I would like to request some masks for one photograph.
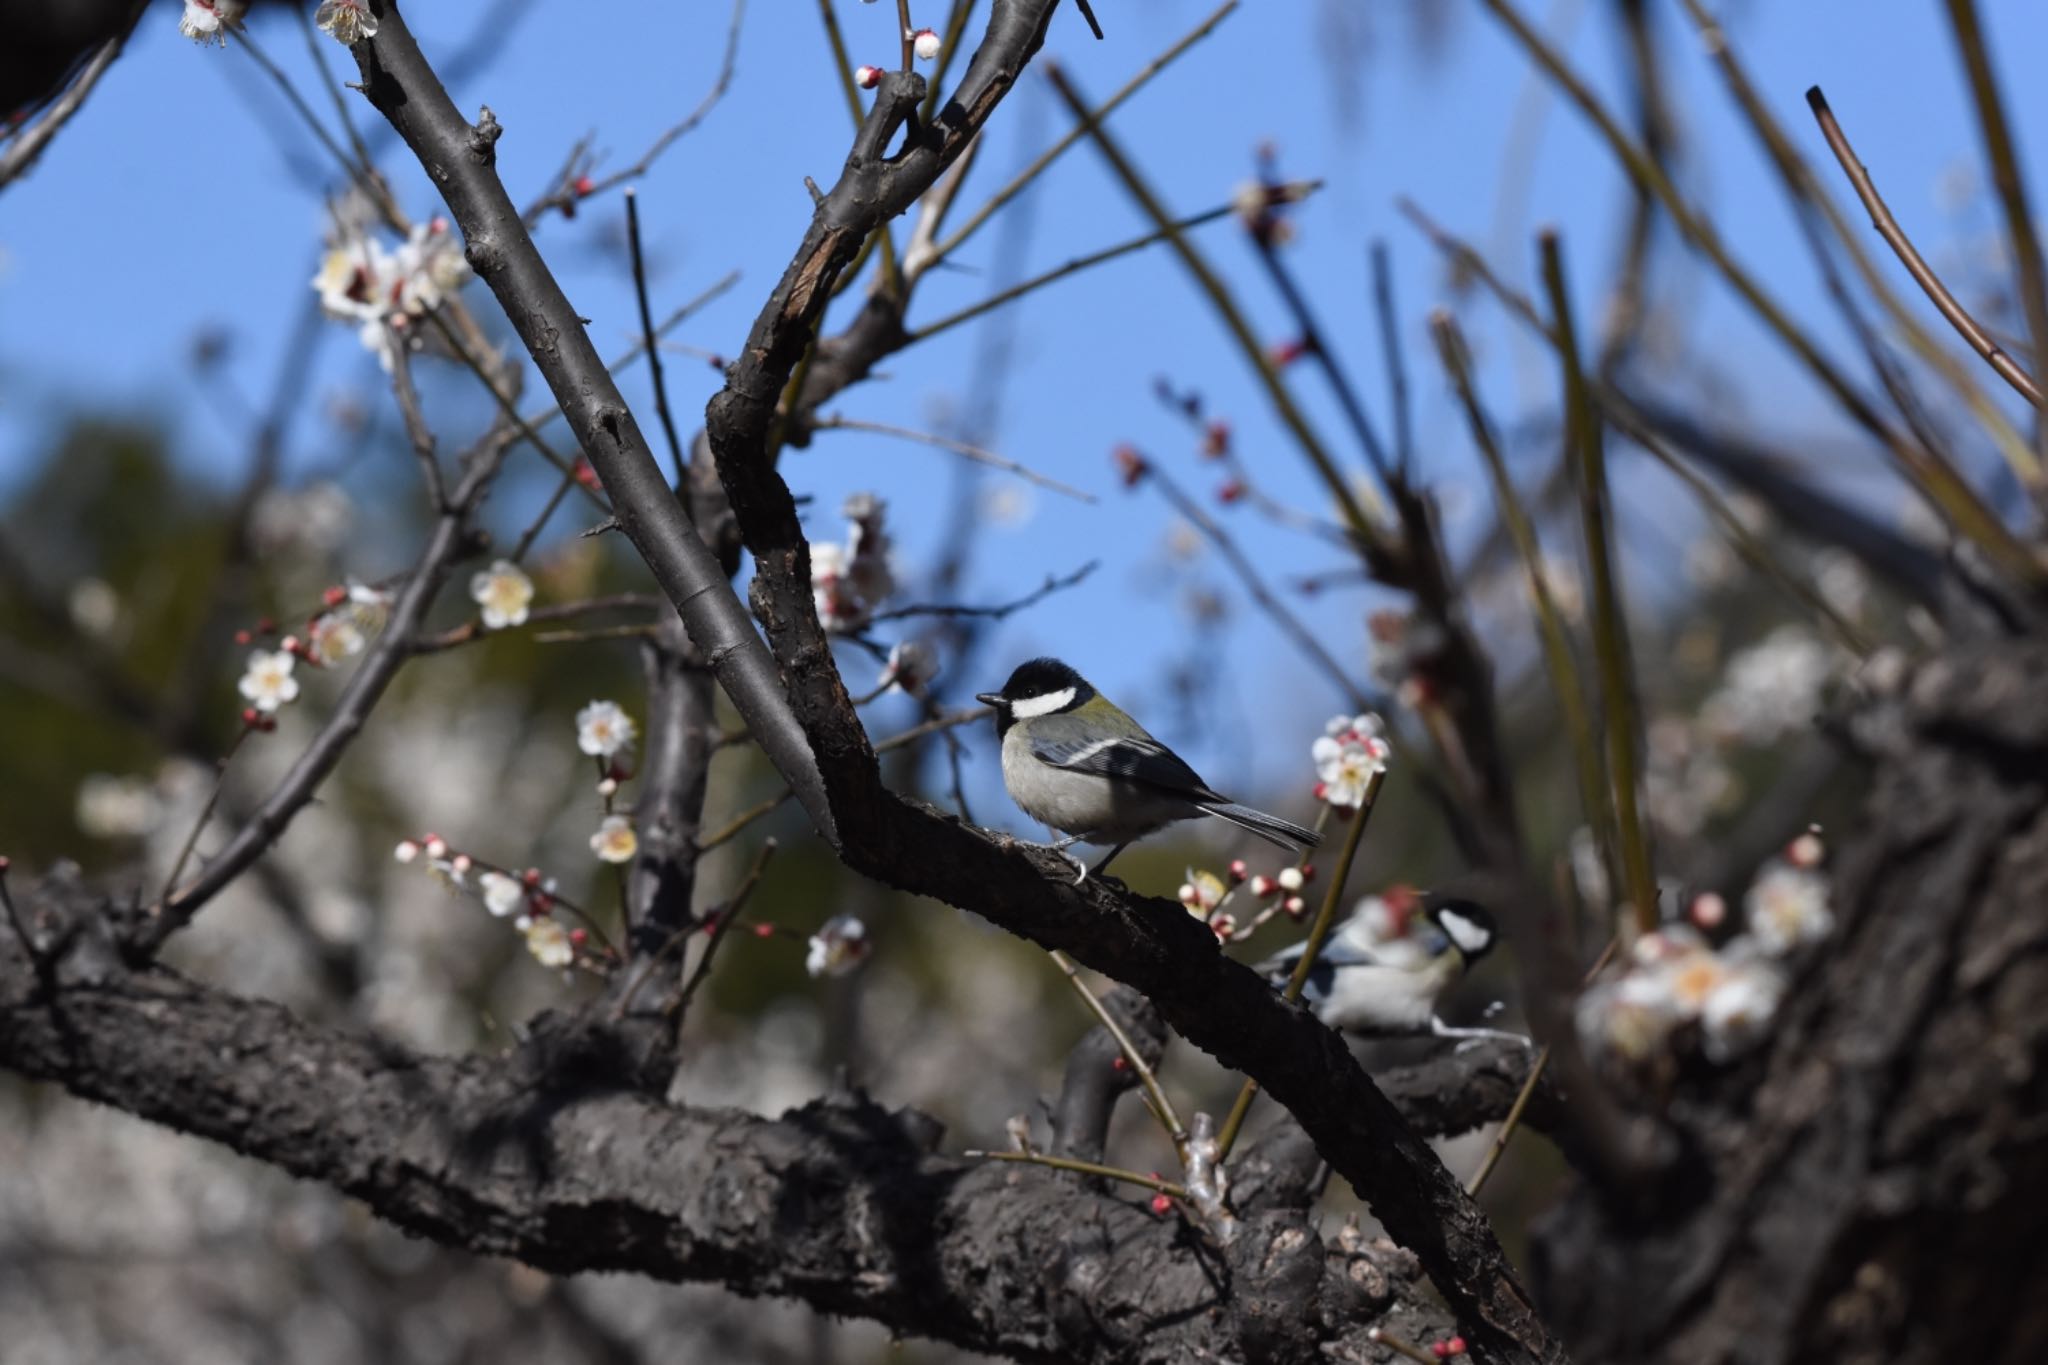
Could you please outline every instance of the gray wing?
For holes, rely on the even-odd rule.
[[[1311,981],[1328,969],[1345,967],[1378,965],[1382,960],[1371,951],[1334,934],[1324,945],[1311,972]],[[1298,942],[1282,950],[1258,964],[1255,969],[1267,976],[1285,978],[1293,969],[1305,949],[1305,942]]]
[[[1082,722],[1059,714],[1034,721],[1030,735],[1032,749],[1037,758],[1050,765],[1139,783],[1198,798],[1221,801],[1193,769],[1169,749],[1143,734],[1105,738]]]

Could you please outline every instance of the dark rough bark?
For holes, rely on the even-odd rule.
[[[783,1295],[973,1348],[1037,1361],[1321,1361],[1327,1343],[1368,1358],[1364,1332],[1378,1323],[1409,1337],[1448,1333],[1451,1322],[1422,1295],[1416,1259],[1383,1243],[1321,1242],[1304,1198],[1246,1201],[1238,1239],[1220,1248],[1175,1218],[1153,1216],[1143,1198],[1045,1169],[955,1161],[934,1154],[939,1125],[914,1111],[890,1113],[860,1096],[835,1095],[776,1118],[676,1107],[623,1087],[637,1063],[590,1020],[543,1015],[526,1046],[500,1057],[434,1058],[354,1033],[311,1026],[276,1005],[232,996],[157,967],[130,967],[114,948],[104,905],[60,875],[22,901],[29,939],[0,929],[0,1064],[346,1191],[406,1230],[469,1251],[515,1257],[552,1272],[625,1270],[670,1280],[715,1280],[741,1293]],[[1437,1093],[1502,1063],[1498,1052],[1441,1060],[1396,1084],[1396,1093]],[[1249,1152],[1304,1150],[1280,1125]]]
[[[2048,1358],[2048,1262],[2038,1228],[2048,1197],[2048,698],[2048,644],[2008,642],[1923,666],[1903,696],[1860,718],[1855,731],[1878,765],[1865,822],[1848,843],[1837,870],[1837,931],[1792,998],[1768,1053],[1733,1072],[1683,1078],[1668,1115],[1689,1143],[1689,1159],[1655,1192],[1659,1203],[1622,1212],[1581,1189],[1544,1223],[1536,1245],[1538,1281],[1552,1319],[1584,1359],[1619,1361],[2033,1362]]]

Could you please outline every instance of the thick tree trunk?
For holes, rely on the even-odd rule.
[[[1860,716],[1853,733],[1875,765],[1868,811],[1837,866],[1836,929],[1790,1000],[1769,1050],[1735,1072],[1682,1078],[1668,1110],[1689,1157],[1632,1209],[1581,1187],[1543,1224],[1536,1243],[1537,1281],[1553,1322],[1582,1361],[2037,1362],[2048,1358],[2048,1257],[2038,1230],[2048,1185],[2048,727],[2048,645],[1999,643],[1926,665],[1900,694]]]

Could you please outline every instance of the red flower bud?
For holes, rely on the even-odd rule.
[[[1314,881],[1315,873],[1315,867],[1313,863],[1303,863],[1299,869],[1304,882]]]
[[[1247,879],[1249,875],[1247,863],[1242,859],[1232,860],[1229,869],[1229,874],[1233,881],[1242,882]]]
[[[595,183],[589,175],[581,175],[575,181],[573,187],[577,196],[581,197],[591,194],[595,188]]]
[[[336,607],[348,600],[348,591],[344,586],[335,585],[327,588],[323,591],[322,598],[324,604],[328,607]]]
[[[1112,1069],[1116,1071],[1121,1072],[1128,1070],[1128,1061],[1124,1056],[1119,1055],[1112,1059]]]
[[[1112,455],[1125,487],[1133,487],[1148,473],[1149,465],[1145,457],[1130,443],[1121,443],[1114,448]]]
[[[588,931],[580,927],[570,931],[568,936],[571,943],[579,948],[588,941]]]
[[[1220,458],[1229,452],[1231,445],[1232,429],[1228,422],[1220,418],[1211,420],[1206,426],[1202,446],[1202,453],[1209,458]]]
[[[543,875],[539,869],[530,867],[521,874],[521,882],[529,889],[539,888],[543,879]]]
[[[236,630],[233,639],[238,646],[245,646],[251,643],[253,639],[252,633],[246,629]]]
[[[1449,1353],[1454,1356],[1464,1354],[1467,1350],[1467,1344],[1463,1336],[1455,1335],[1446,1342]]]
[[[1226,505],[1234,503],[1242,499],[1246,491],[1242,482],[1234,479],[1226,482],[1220,486],[1217,492],[1218,500]]]
[[[753,932],[757,938],[767,938],[774,935],[775,929],[772,924],[763,923],[753,926]]]
[[[1299,338],[1292,338],[1272,345],[1269,352],[1269,360],[1275,368],[1285,368],[1306,355],[1309,349],[1305,341]]]
[[[1432,1344],[1430,1348],[1433,1355],[1439,1359],[1446,1359],[1451,1353],[1447,1342],[1440,1341]]]
[[[262,720],[262,713],[253,707],[245,707],[241,713],[241,719],[245,727],[252,729],[260,728]]]
[[[11,859],[5,855],[0,855],[0,875],[5,875],[11,866]]]
[[[1172,1211],[1172,1199],[1163,1192],[1155,1195],[1150,1202],[1151,1211],[1157,1216],[1163,1217]]]

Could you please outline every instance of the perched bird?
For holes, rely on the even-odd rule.
[[[1343,1031],[1379,1036],[1424,1034],[1459,1039],[1503,1038],[1528,1043],[1521,1035],[1485,1028],[1459,1028],[1446,1025],[1436,1013],[1438,997],[1491,950],[1497,934],[1491,914],[1473,901],[1432,895],[1423,900],[1423,921],[1397,937],[1383,938],[1369,917],[1354,914],[1330,936],[1306,978],[1301,998],[1326,1024]],[[1306,945],[1297,943],[1257,966],[1278,987],[1287,983]]]
[[[1209,815],[1224,819],[1284,848],[1310,848],[1320,841],[1316,832],[1235,803],[1211,789],[1178,755],[1152,737],[1069,666],[1052,658],[1037,658],[1018,666],[1000,693],[979,694],[977,699],[995,709],[1006,787],[1020,809],[1065,836],[1051,846],[1064,853],[1075,842],[1111,845],[1110,853],[1092,868],[1066,853],[1081,871],[1077,883],[1102,870],[1131,842],[1177,821]]]

